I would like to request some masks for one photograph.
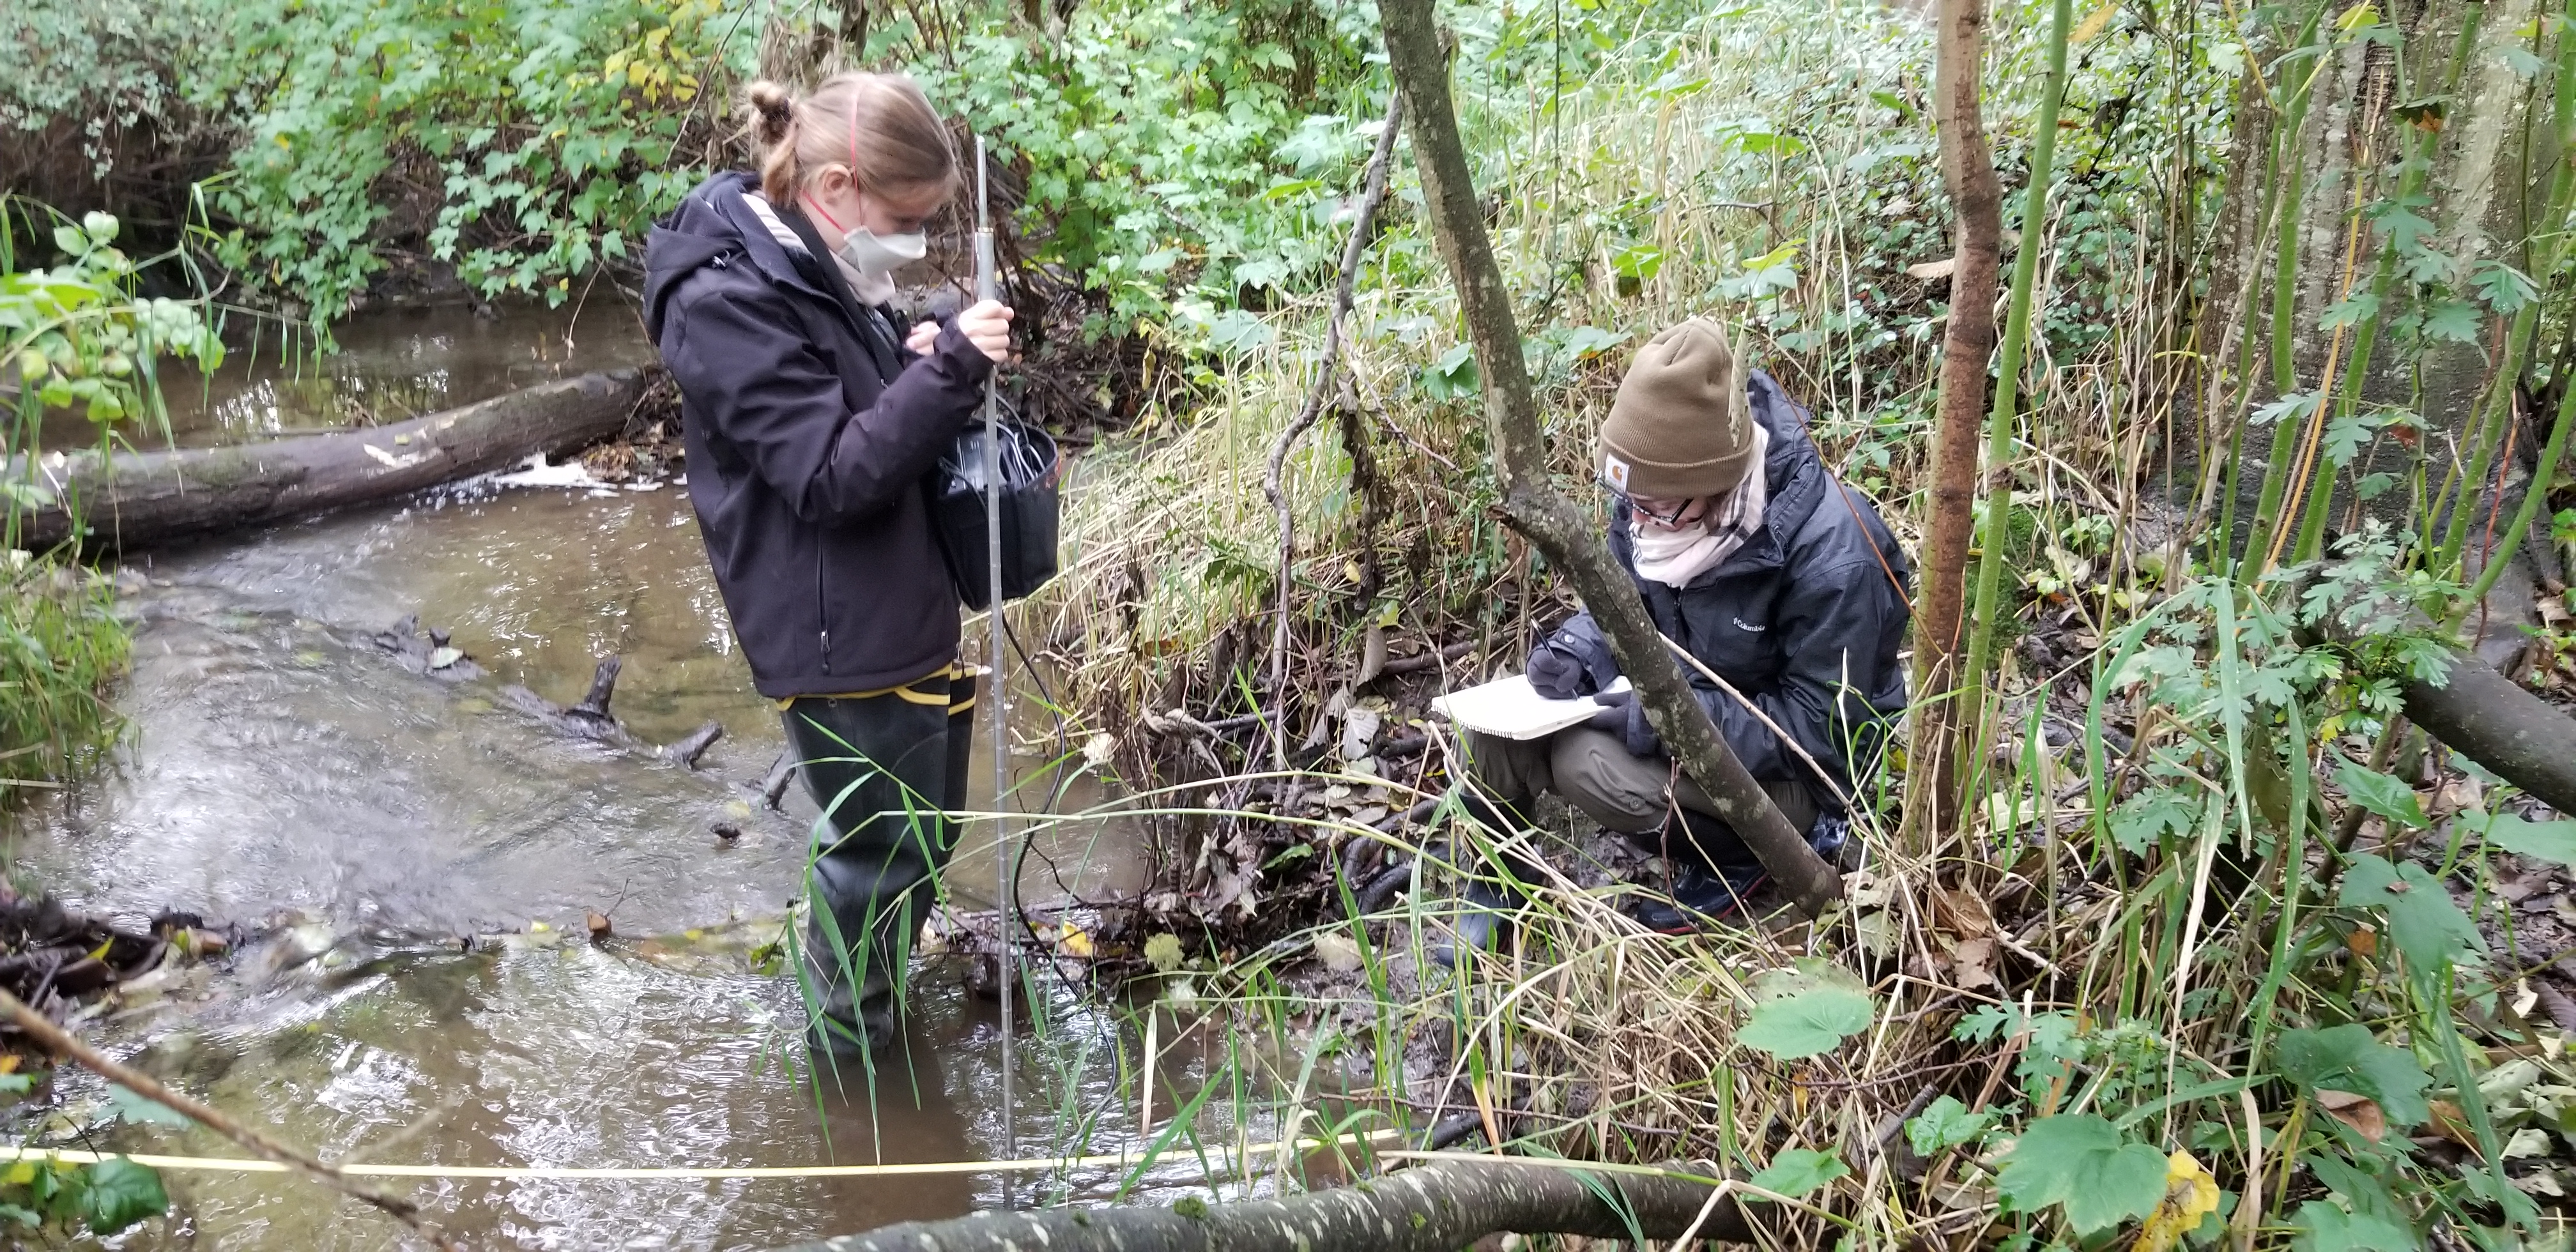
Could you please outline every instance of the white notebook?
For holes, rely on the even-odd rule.
[[[1602,706],[1589,696],[1563,700],[1544,697],[1535,691],[1524,675],[1515,675],[1433,698],[1432,708],[1462,728],[1516,740],[1540,738],[1585,722]],[[1615,692],[1629,690],[1630,684],[1624,676],[1615,680],[1607,690]]]

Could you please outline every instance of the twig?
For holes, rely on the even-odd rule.
[[[439,1248],[461,1252],[461,1246],[449,1240],[420,1215],[417,1204],[369,1190],[350,1181],[331,1166],[286,1145],[200,1101],[166,1087],[158,1081],[100,1053],[5,990],[0,990],[0,1008],[16,1025],[48,1050],[82,1065],[119,1086],[206,1126],[264,1159],[300,1171],[320,1183],[386,1213]]]
[[[1353,307],[1358,270],[1368,251],[1374,217],[1386,191],[1394,146],[1401,132],[1402,92],[1390,92],[1387,116],[1364,175],[1364,190],[1343,255],[1335,297],[1328,316],[1314,383],[1299,413],[1271,446],[1265,470],[1264,492],[1276,515],[1280,529],[1277,586],[1278,603],[1270,670],[1272,768],[1286,769],[1285,716],[1285,683],[1295,540],[1293,511],[1282,484],[1285,459],[1294,444],[1317,422],[1339,374],[1344,322]]]

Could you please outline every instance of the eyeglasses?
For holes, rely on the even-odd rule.
[[[1698,501],[1690,499],[1678,501],[1668,512],[1652,509],[1638,499],[1613,489],[1610,493],[1613,499],[1626,506],[1634,515],[1668,528],[1676,527]]]

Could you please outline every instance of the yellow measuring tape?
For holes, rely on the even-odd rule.
[[[1107,1166],[1135,1166],[1147,1158],[1131,1153],[1054,1158],[857,1165],[764,1167],[542,1167],[453,1166],[353,1163],[333,1167],[340,1175],[352,1177],[533,1180],[564,1179],[600,1180],[818,1178],[1027,1172]],[[91,1164],[119,1158],[156,1169],[211,1172],[276,1173],[298,1172],[287,1166],[262,1159],[107,1153],[80,1150],[0,1146],[0,1162]],[[1375,1142],[1396,1135],[1391,1130],[1333,1139],[1257,1144],[1224,1155],[1246,1159],[1287,1149],[1309,1151],[1341,1144]]]

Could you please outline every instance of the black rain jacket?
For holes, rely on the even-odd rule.
[[[832,260],[781,244],[744,200],[757,179],[738,171],[709,178],[650,234],[646,248],[646,326],[681,392],[689,494],[723,599],[761,693],[772,698],[851,693],[906,684],[953,662],[959,638],[959,603],[930,522],[923,483],[976,410],[992,363],[951,323],[925,356],[906,354],[892,309],[845,305],[825,284],[845,284]],[[883,324],[862,328],[850,308]]]
[[[1625,505],[1613,510],[1609,542],[1660,630],[1731,684],[1828,770],[1846,793],[1874,761],[1907,697],[1898,652],[1909,618],[1909,563],[1871,503],[1830,474],[1807,432],[1807,411],[1788,399],[1771,377],[1753,370],[1748,387],[1752,413],[1770,434],[1765,466],[1768,493],[1763,528],[1725,561],[1678,589],[1637,576]],[[1814,782],[1814,772],[1769,727],[1695,671],[1687,671],[1695,692],[1728,743],[1756,780]],[[1589,613],[1571,619],[1539,647],[1562,650],[1581,667],[1580,691],[1598,691],[1619,673],[1605,639]],[[1819,794],[1828,813],[1843,807],[1829,794]]]

